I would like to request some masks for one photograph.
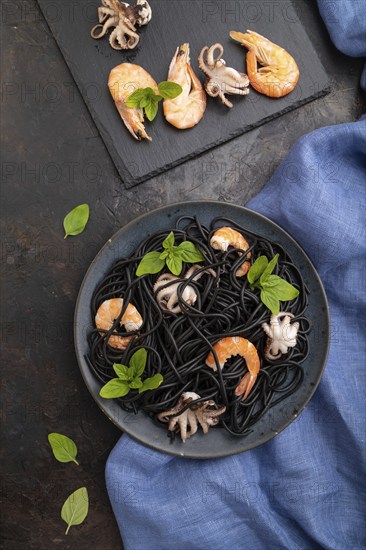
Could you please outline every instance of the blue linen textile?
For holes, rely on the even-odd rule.
[[[332,40],[336,47],[342,52],[352,57],[366,57],[366,4],[365,0],[317,0],[320,13],[326,25]],[[366,91],[366,63],[361,78],[361,87]]]
[[[330,354],[327,367],[316,394],[299,418],[277,437],[258,448],[230,458],[203,461],[177,458],[150,450],[124,434],[108,458],[106,473],[107,488],[126,550],[208,550],[237,549],[260,550],[314,550],[322,548],[336,550],[357,550],[366,548],[366,536],[363,515],[365,507],[363,468],[365,461],[365,426],[366,258],[365,211],[366,161],[366,115],[358,122],[320,129],[300,139],[264,189],[248,206],[274,220],[296,238],[312,259],[324,283],[329,300],[332,323]]]

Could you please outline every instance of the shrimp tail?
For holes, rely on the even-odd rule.
[[[116,105],[122,119],[127,128],[134,138],[139,141],[145,138],[152,142],[152,138],[147,134],[143,122],[143,109],[126,108],[124,103],[120,104],[116,102]]]
[[[255,383],[257,376],[256,374],[254,375],[249,372],[247,372],[243,377],[238,385],[235,390],[235,395],[240,395],[244,394],[242,398],[243,401],[247,398]]]

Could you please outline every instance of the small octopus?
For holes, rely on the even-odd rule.
[[[226,66],[225,62],[221,57],[223,54],[223,46],[219,42],[208,48],[206,45],[201,51],[198,59],[199,67],[206,76],[204,87],[208,95],[212,97],[219,97],[227,107],[232,108],[233,104],[226,98],[225,94],[247,95],[249,92],[249,80],[246,74],[240,72],[235,69]],[[214,57],[215,50],[218,50],[218,55]]]
[[[197,281],[206,273],[207,273],[215,277],[216,275],[215,271],[209,268],[205,269],[195,263],[184,275],[183,280],[175,275],[169,273],[165,273],[159,276],[154,286],[154,292],[156,295],[156,299],[161,309],[169,311],[176,314],[183,312],[179,302],[178,291],[179,287],[184,281],[184,279],[189,279],[192,281]],[[192,285],[187,284],[182,293],[182,300],[189,305],[194,305],[197,299],[197,294]]]
[[[294,315],[288,312],[280,312],[278,315],[272,314],[270,320],[270,326],[266,323],[262,323],[262,327],[268,338],[265,348],[265,357],[270,360],[274,360],[280,358],[284,354],[288,352],[289,348],[295,347],[297,342],[297,334],[300,326],[299,322],[295,322],[291,326],[290,322]]]
[[[136,32],[136,25],[142,26],[147,24],[151,19],[152,14],[150,6],[146,0],[137,0],[136,5],[132,6],[118,0],[102,0],[102,5],[98,9],[98,14],[99,24],[95,25],[91,31],[91,37],[95,39],[100,39],[107,33],[109,28],[115,27],[110,35],[109,40],[111,47],[116,50],[131,49],[135,48],[139,41],[139,36]]]
[[[190,403],[200,398],[199,394],[192,392],[183,393],[174,407],[166,411],[159,413],[157,419],[163,422],[169,422],[168,426],[168,430],[172,432],[178,427],[181,439],[183,443],[190,437],[196,433],[198,428],[198,423],[202,427],[203,433],[206,434],[211,426],[217,425],[219,421],[219,416],[225,412],[226,407],[224,406],[217,408],[215,402],[210,400],[193,404],[182,413],[178,414],[182,409]]]

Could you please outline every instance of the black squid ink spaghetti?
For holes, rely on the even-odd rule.
[[[117,400],[124,411],[135,413],[141,410],[149,415],[164,429],[169,420],[168,435],[173,438],[179,431],[183,441],[195,432],[200,425],[205,433],[209,426],[216,426],[227,431],[233,436],[242,437],[249,434],[254,424],[272,407],[292,395],[302,383],[304,374],[302,364],[308,355],[308,338],[310,323],[306,316],[309,292],[298,269],[286,252],[280,245],[249,231],[232,220],[225,218],[214,218],[209,227],[202,225],[197,217],[184,216],[177,220],[174,228],[159,231],[147,237],[129,257],[118,259],[94,291],[91,306],[91,315],[94,320],[103,303],[119,298],[124,301],[111,319],[109,328],[99,324],[88,334],[89,354],[86,358],[90,369],[103,385],[115,377],[114,363],[128,365],[135,351],[143,347],[148,353],[143,379],[161,373],[163,380],[158,388],[139,393],[138,389],[132,389]],[[262,301],[260,287],[250,284],[247,274],[238,276],[240,270],[247,271],[262,256],[270,262],[278,253],[278,260],[272,269],[277,282],[280,278],[299,291],[295,298],[280,302],[281,314],[276,318]],[[136,275],[136,270],[142,259],[152,252],[164,253],[163,243],[173,231],[175,246],[185,242],[191,242],[204,258],[195,264],[183,262],[179,277],[172,275],[167,266],[153,274]],[[212,237],[222,228],[231,230],[243,237],[248,246],[229,246],[226,251],[212,247]],[[239,342],[248,348],[247,356],[227,351],[221,366],[218,343],[222,346],[233,342]],[[142,320],[138,327],[123,322],[135,308]],[[244,378],[253,384],[246,396],[240,388]],[[257,371],[249,372],[249,351],[257,362]],[[288,329],[287,348],[283,348],[284,334],[280,334],[278,327]],[[210,354],[214,366],[209,366],[208,358]],[[280,325],[284,318],[287,323]]]

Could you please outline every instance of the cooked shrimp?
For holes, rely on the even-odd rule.
[[[210,245],[217,250],[227,251],[229,246],[239,249],[241,249],[245,251],[249,249],[249,245],[248,243],[241,233],[229,227],[223,226],[215,232],[210,241]],[[236,271],[236,276],[241,277],[245,275],[249,270],[251,265],[249,261],[245,261]],[[249,260],[251,257],[251,252],[246,255]],[[242,254],[240,251],[239,253],[240,257]]]
[[[103,302],[96,313],[95,320],[96,328],[108,331],[112,328],[114,322],[120,315],[123,305],[123,299],[119,298],[113,298]],[[141,326],[143,322],[141,315],[133,305],[129,303],[125,312],[120,321],[120,325],[125,327],[126,331],[130,332],[138,330]],[[131,337],[124,337],[116,335],[111,335],[108,339],[108,343],[111,347],[122,350],[126,349]]]
[[[277,98],[282,97],[290,93],[295,87],[299,78],[299,69],[294,59],[286,50],[270,41],[266,38],[255,32],[248,30],[245,34],[234,31],[230,32],[230,37],[239,42],[249,50],[246,57],[247,68],[247,72],[250,82],[254,89],[263,94],[268,96]],[[262,66],[258,71],[257,62]]]
[[[206,94],[198,78],[191,68],[189,56],[189,44],[185,43],[177,49],[169,67],[168,80],[178,83],[183,89],[182,93],[174,99],[165,99],[163,103],[164,114],[167,121],[178,129],[186,129],[195,126],[203,117],[206,107]]]
[[[257,350],[253,344],[247,339],[240,337],[225,337],[214,344],[213,348],[217,356],[220,368],[222,368],[228,359],[233,356],[240,355],[245,360],[248,371],[241,380],[235,390],[236,395],[243,395],[243,401],[247,398],[256,381],[258,373],[260,369],[260,362]],[[211,351],[206,358],[206,365],[216,371],[217,369],[216,359]]]
[[[122,63],[111,70],[108,83],[109,89],[122,119],[128,129],[135,139],[140,140],[145,138],[151,141],[151,139],[146,132],[143,123],[144,120],[143,109],[137,108],[130,108],[126,106],[126,100],[129,95],[137,89],[149,87],[157,91],[157,84],[150,74],[141,67],[130,63]]]

